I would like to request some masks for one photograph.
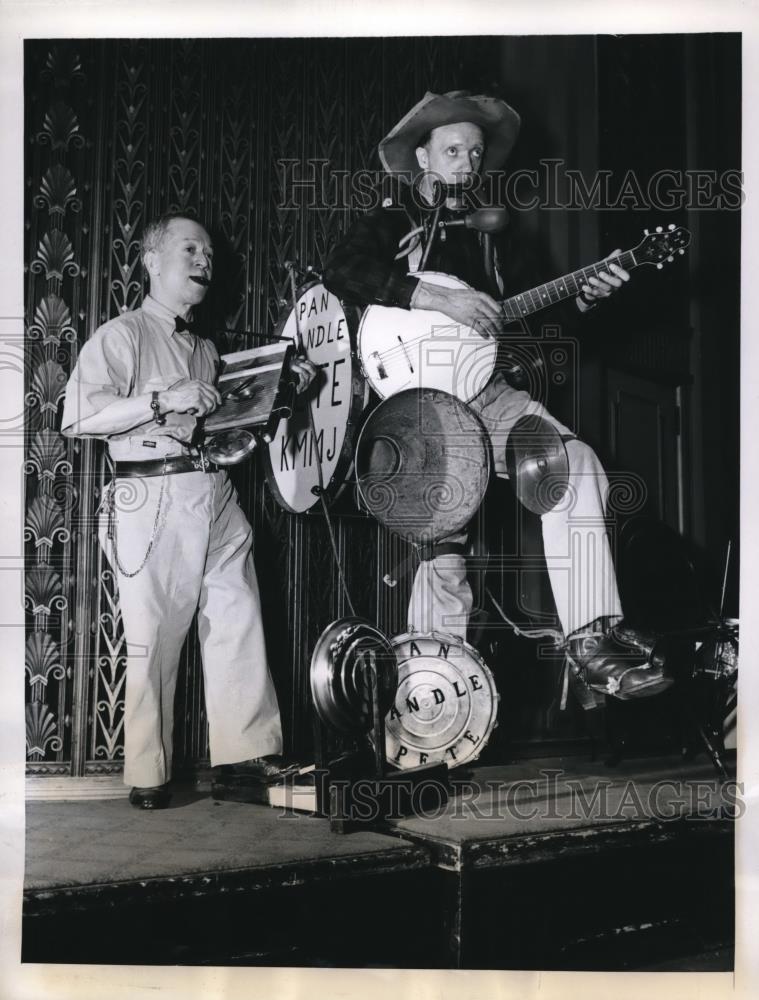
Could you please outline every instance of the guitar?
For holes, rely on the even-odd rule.
[[[467,403],[482,390],[495,371],[498,340],[487,337],[439,312],[370,305],[363,313],[358,332],[358,352],[363,372],[374,391],[383,399],[409,388],[431,388],[444,391]],[[690,241],[690,234],[686,229],[670,225],[666,231],[661,227],[644,237],[636,247],[506,299],[501,303],[505,321],[514,322],[568,298],[577,296],[590,277],[608,269],[610,263],[615,263],[629,271],[646,263],[662,268],[665,261],[672,261],[676,253],[683,254]],[[412,275],[430,283],[451,288],[468,288],[464,282],[449,275],[424,271]]]

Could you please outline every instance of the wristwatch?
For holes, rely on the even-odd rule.
[[[153,412],[153,418],[157,424],[162,425],[166,424],[166,415],[160,412],[159,391],[152,391],[151,398],[151,403],[150,405]]]

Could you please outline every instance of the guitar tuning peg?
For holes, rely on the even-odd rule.
[[[657,263],[656,267],[658,268],[656,269],[661,269],[663,268],[663,264],[661,263]]]
[[[663,231],[663,227],[661,226],[657,226],[656,228],[656,232],[659,233],[660,233]]]
[[[668,230],[672,231],[675,229],[675,225],[673,224],[669,224],[668,226]]]
[[[668,262],[672,262],[674,258],[670,255],[667,259]]]
[[[649,229],[645,228],[647,229],[644,229],[644,235],[646,236],[650,235],[649,233]]]

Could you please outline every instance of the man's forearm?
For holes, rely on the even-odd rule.
[[[74,422],[61,430],[65,436],[103,436],[126,432],[149,421],[154,415],[151,407],[152,393],[115,400],[96,413]],[[160,406],[162,393],[159,393],[159,404]],[[166,411],[161,405],[161,413]]]
[[[445,307],[448,302],[448,298],[445,294],[445,288],[440,287],[424,281],[418,281],[417,286],[411,298],[410,304],[412,308],[435,311],[440,311],[445,312]]]

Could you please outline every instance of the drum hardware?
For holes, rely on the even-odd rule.
[[[305,267],[295,260],[289,260],[284,262],[285,269],[291,274],[296,272],[307,280],[313,280],[322,281],[322,274],[311,265],[306,265]]]
[[[723,758],[724,745],[723,726],[730,703],[735,701],[738,669],[739,637],[739,621],[731,618],[719,618],[700,626],[671,630],[658,634],[653,654],[662,660],[676,680],[674,688],[678,707],[710,758],[716,772],[723,782],[729,777]],[[684,756],[693,752],[687,745],[682,751]]]
[[[739,652],[739,620],[725,616],[724,611],[732,544],[728,539],[719,610],[716,617],[703,626],[666,633],[664,638],[679,644],[688,643],[694,652],[689,678],[685,678],[688,686],[685,702],[685,712],[708,754],[717,773],[723,781],[729,778],[723,759],[725,722],[737,702],[737,683]],[[684,747],[682,753],[687,754],[690,748]]]
[[[365,620],[354,616],[337,620],[325,629],[316,644],[311,662],[310,680],[313,703],[315,810],[329,818],[332,832],[345,833],[422,809],[439,806],[448,799],[447,767],[437,764],[402,771],[387,768],[385,714],[392,709],[398,683],[398,669],[393,643],[378,629]],[[326,739],[330,730],[358,738],[359,748],[329,761]]]
[[[738,664],[739,634],[739,623],[738,619],[724,617],[724,609],[731,555],[731,540],[728,539],[722,585],[720,605],[717,619],[710,622],[711,633],[708,638],[698,650],[697,671],[705,675],[710,675],[718,679],[737,676]]]

